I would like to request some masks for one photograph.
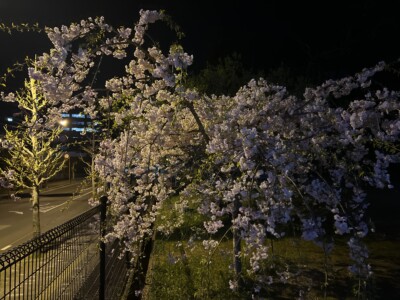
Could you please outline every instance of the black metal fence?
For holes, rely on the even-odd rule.
[[[61,225],[48,231],[40,236],[25,243],[0,255],[0,299],[98,299],[120,299],[126,284],[130,269],[127,260],[119,259],[120,253],[117,241],[106,245],[100,241],[100,235],[104,233],[104,223],[100,221],[105,219],[105,205],[100,205]]]

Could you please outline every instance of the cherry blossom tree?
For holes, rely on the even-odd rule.
[[[364,70],[354,76],[335,81],[331,80],[313,89],[306,89],[303,99],[288,95],[284,87],[272,85],[263,80],[253,81],[238,91],[234,98],[211,102],[215,105],[213,110],[219,116],[211,123],[207,151],[212,159],[212,168],[197,185],[196,190],[204,198],[200,211],[211,218],[204,225],[212,235],[225,226],[222,218],[228,214],[232,222],[235,250],[236,281],[240,282],[241,268],[240,256],[249,256],[251,269],[247,270],[254,274],[261,270],[261,262],[268,257],[270,250],[266,240],[270,235],[279,238],[285,236],[287,223],[300,222],[303,239],[313,241],[329,252],[333,246],[333,234],[347,236],[351,257],[354,261],[351,271],[365,279],[369,276],[370,268],[367,263],[368,252],[362,240],[369,232],[366,216],[367,203],[365,189],[369,186],[380,188],[391,187],[388,169],[390,164],[399,162],[398,140],[399,136],[399,92],[372,88],[370,79],[375,73],[384,70],[384,64],[380,63],[376,67]],[[351,100],[347,107],[334,107],[330,102],[348,96],[356,90],[365,93],[356,100]],[[260,273],[260,282],[271,282]],[[239,247],[244,241],[244,249]]]
[[[40,83],[40,91],[52,105],[48,112],[51,117],[75,109],[80,109],[94,120],[103,121],[105,138],[100,147],[100,153],[96,159],[96,170],[104,181],[105,190],[99,191],[108,195],[110,217],[113,222],[113,230],[107,238],[119,238],[125,250],[133,253],[134,259],[141,256],[152,238],[153,224],[162,201],[173,192],[169,183],[186,172],[184,166],[192,166],[191,160],[205,150],[205,130],[190,100],[196,95],[184,90],[181,84],[185,74],[186,66],[191,64],[193,58],[185,53],[180,45],[173,45],[164,53],[154,45],[145,43],[144,35],[148,25],[165,16],[155,11],[141,11],[141,17],[134,29],[122,27],[115,29],[105,23],[103,18],[90,19],[59,28],[46,28],[46,32],[54,46],[49,52],[37,57],[37,69],[29,68],[29,76]],[[103,86],[96,84],[97,75],[102,62],[111,56],[115,59],[122,60],[124,75],[109,75]],[[128,59],[127,54],[134,54]]]
[[[151,254],[143,252],[151,242],[155,229],[154,224],[164,200],[174,194],[197,197],[199,201],[198,211],[207,217],[204,227],[212,235],[224,230],[233,232],[233,260],[235,275],[231,282],[231,288],[243,288],[242,258],[247,257],[251,263],[247,271],[258,280],[257,292],[274,280],[285,280],[286,273],[279,273],[273,278],[263,272],[262,262],[268,258],[271,250],[265,240],[270,237],[281,238],[285,236],[288,224],[300,224],[302,238],[317,243],[327,253],[333,248],[335,234],[348,238],[350,256],[355,262],[349,269],[361,278],[367,278],[371,271],[367,261],[368,252],[362,240],[368,233],[366,187],[391,188],[388,166],[399,161],[398,145],[400,129],[399,108],[399,92],[375,86],[370,79],[386,68],[384,63],[339,80],[329,80],[317,87],[306,89],[301,97],[290,95],[284,87],[270,83],[263,79],[252,80],[233,96],[208,96],[185,86],[186,70],[194,59],[175,43],[166,50],[154,44],[146,35],[150,24],[167,19],[164,13],[153,11],[140,11],[140,19],[133,28],[124,27],[114,28],[100,18],[83,20],[79,23],[45,30],[53,45],[53,49],[37,58],[37,69],[29,68],[29,77],[39,83],[40,92],[52,105],[48,112],[50,117],[72,109],[79,109],[104,123],[104,137],[95,160],[95,169],[104,181],[103,193],[107,194],[112,228],[106,239],[119,239],[125,251],[130,251],[135,259]],[[103,62],[106,58],[118,60],[123,69],[108,74],[103,83],[96,81]],[[218,241],[211,239],[202,241],[205,247],[218,247]],[[170,231],[179,224],[175,223],[160,229]],[[345,105],[337,105],[343,98]]]

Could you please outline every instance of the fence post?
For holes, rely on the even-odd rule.
[[[99,245],[100,265],[99,296],[99,300],[104,300],[105,298],[105,292],[106,280],[105,276],[106,272],[105,267],[106,269],[106,264],[105,260],[106,258],[106,254],[105,243],[103,239],[105,235],[106,231],[106,212],[107,200],[107,196],[101,196],[100,199],[100,240]]]

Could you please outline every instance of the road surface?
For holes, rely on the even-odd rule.
[[[68,180],[49,183],[49,187],[41,190],[40,205],[41,232],[45,232],[79,215],[90,208],[87,200],[91,197],[91,188],[87,187],[82,187],[82,182],[77,180],[70,183]],[[31,239],[32,237],[32,211],[30,197],[28,194],[23,194],[20,200],[15,201],[4,195],[0,196],[0,254]]]

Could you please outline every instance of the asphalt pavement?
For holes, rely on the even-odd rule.
[[[82,180],[62,180],[49,182],[47,186],[40,191],[40,212],[41,232],[45,232],[77,216],[91,208],[87,201],[91,196],[91,188],[83,185]],[[20,200],[11,200],[8,192],[3,191],[0,197],[0,253],[4,252],[29,240],[33,237],[32,212],[29,190],[20,194]]]

